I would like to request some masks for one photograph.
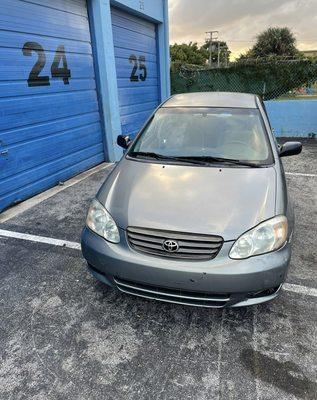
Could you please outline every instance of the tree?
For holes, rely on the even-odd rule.
[[[226,42],[224,41],[219,41],[219,56],[220,66],[227,66],[229,63],[231,51],[230,51]],[[211,59],[213,64],[217,64],[218,60],[218,42],[214,42],[213,44],[212,42],[212,50]],[[207,40],[205,44],[201,47],[208,51],[208,60],[209,58],[209,50],[210,40]]]
[[[170,46],[170,53],[172,64],[172,70],[178,70],[182,65],[187,64],[203,66],[207,65],[209,58],[209,41],[205,41],[207,42],[202,46],[200,48],[196,42],[191,42],[188,44],[178,44],[176,43]],[[220,57],[220,66],[227,66],[229,62],[230,54],[231,53],[228,48],[226,42],[219,42]],[[212,60],[213,64],[217,64],[218,58],[218,43],[216,42],[212,44]]]
[[[170,51],[171,61],[175,63],[186,64],[205,65],[209,56],[207,50],[203,48],[199,48],[196,42],[191,42],[188,44],[175,44],[170,46]]]
[[[294,35],[290,29],[286,27],[271,27],[259,34],[256,38],[256,42],[253,47],[244,54],[240,55],[239,60],[243,60],[251,58],[257,58],[280,57],[284,57],[301,58],[301,54],[296,47],[296,39]]]

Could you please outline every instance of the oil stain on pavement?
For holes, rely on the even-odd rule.
[[[242,351],[241,360],[244,366],[251,371],[255,378],[279,388],[288,393],[296,398],[308,400],[316,400],[317,396],[317,383],[312,381],[305,377],[298,365],[290,361],[283,362],[262,353],[251,348],[247,348]]]

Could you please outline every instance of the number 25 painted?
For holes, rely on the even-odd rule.
[[[147,69],[145,63],[145,56],[141,55],[140,55],[138,59],[133,53],[129,58],[129,62],[134,65],[130,76],[130,81],[133,82],[138,82],[140,78],[141,81],[145,81],[147,77]],[[136,74],[137,70],[144,71],[138,75]]]

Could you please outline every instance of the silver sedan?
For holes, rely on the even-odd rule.
[[[168,302],[207,307],[245,306],[272,300],[277,296],[286,277],[290,260],[294,222],[293,208],[287,190],[281,157],[301,153],[301,143],[290,141],[279,147],[272,133],[263,102],[256,95],[236,93],[193,93],[172,96],[156,110],[136,137],[118,136],[118,144],[126,150],[122,158],[104,183],[90,206],[82,236],[82,250],[92,274],[101,281],[128,294]]]

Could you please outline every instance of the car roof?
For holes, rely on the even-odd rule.
[[[257,100],[257,96],[253,94],[242,93],[232,92],[199,92],[195,93],[188,93],[173,95],[161,106],[165,108],[172,107],[213,107],[236,108],[258,108],[256,98]]]

